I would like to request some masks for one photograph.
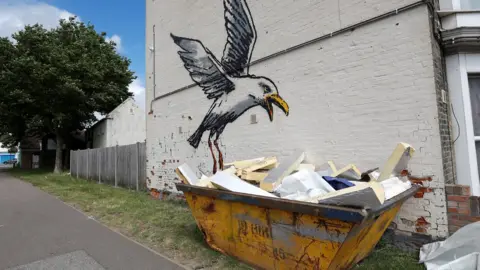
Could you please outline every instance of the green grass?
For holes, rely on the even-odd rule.
[[[12,174],[55,196],[98,220],[111,228],[120,232],[185,265],[193,268],[212,269],[251,269],[229,257],[208,248],[203,239],[203,235],[198,229],[187,205],[180,201],[161,201],[152,199],[148,193],[137,192],[72,178],[67,174],[58,175],[39,171],[23,171],[16,169],[11,171]],[[380,243],[371,255],[354,269],[423,269],[414,255],[403,252],[385,243]]]
[[[377,245],[374,251],[361,263],[353,269],[360,270],[376,270],[380,269],[397,270],[424,270],[425,268],[423,265],[418,263],[418,254],[414,254],[402,251],[388,243],[380,241]]]

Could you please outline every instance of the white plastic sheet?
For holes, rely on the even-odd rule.
[[[427,244],[420,249],[420,263],[424,263],[427,269],[428,270],[448,270],[452,269],[465,270],[480,270],[480,222],[475,222],[460,229],[447,239],[446,240]]]
[[[390,199],[403,192],[407,190],[411,187],[411,182],[409,181],[403,181],[401,180],[397,177],[393,177],[380,182],[385,192],[385,198],[386,200]]]
[[[316,173],[310,170],[300,170],[295,173],[284,178],[281,185],[275,190],[282,198],[302,201],[306,201],[313,196],[318,196],[330,192],[335,191],[327,182]]]

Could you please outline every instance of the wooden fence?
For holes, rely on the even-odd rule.
[[[146,189],[146,152],[145,143],[138,143],[129,145],[104,148],[89,149],[83,150],[71,151],[70,156],[70,171],[71,175],[78,178],[82,178],[99,182],[115,186],[120,186],[132,189],[141,190]]]

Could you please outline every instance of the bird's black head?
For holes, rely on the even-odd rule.
[[[256,76],[252,76],[252,83],[254,83],[253,88],[253,93],[249,95],[251,96],[256,100],[258,104],[264,108],[267,112],[271,121],[273,121],[273,103],[278,107],[288,116],[289,112],[289,107],[287,103],[284,99],[280,97],[277,87],[274,82],[270,79],[266,77]]]

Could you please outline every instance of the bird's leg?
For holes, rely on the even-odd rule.
[[[218,135],[214,141],[214,144],[219,154],[219,164],[220,170],[224,170],[223,160],[223,156],[218,144]]]
[[[214,175],[217,171],[217,163],[214,153],[212,146],[211,138],[209,135],[208,142],[208,143],[210,150],[213,160],[213,173]]]

